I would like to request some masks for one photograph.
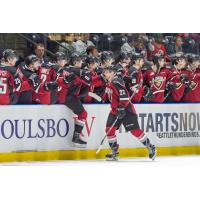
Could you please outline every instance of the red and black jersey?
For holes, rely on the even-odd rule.
[[[169,96],[167,97],[167,101],[172,101],[179,102],[183,96],[185,88],[185,84],[181,81],[181,77],[182,71],[177,69],[175,66],[171,69],[171,73],[169,79],[168,77],[168,81],[167,84],[172,85],[174,85],[174,88],[172,88],[167,92],[169,92]]]
[[[19,91],[21,86],[21,82],[18,76],[17,77],[16,69],[15,67],[5,66],[1,64],[0,65],[0,104],[2,105],[6,105],[10,104],[10,96],[17,91]]]
[[[57,96],[58,94],[58,99],[59,103],[64,103],[65,99],[67,95],[76,96],[86,96],[89,90],[89,88],[91,84],[91,73],[86,70],[75,68],[70,66],[66,66],[68,67],[63,68],[62,73],[58,79],[58,81],[57,81],[59,86]]]
[[[106,82],[107,82],[103,76],[102,75],[98,75],[97,73],[93,71],[94,72],[91,72],[92,77],[91,84],[89,87],[89,88],[88,92],[92,92],[96,94],[101,97],[102,97],[103,94],[105,90]],[[86,95],[83,101],[86,103],[90,103],[94,102],[94,99],[91,97],[87,95],[87,97]]]
[[[195,71],[189,70],[190,69],[186,70],[183,70],[182,73],[184,73],[188,75],[189,79],[188,84],[186,86],[185,92],[182,99],[185,102],[200,102],[200,73],[198,73]]]
[[[126,81],[127,79],[126,83],[126,87],[128,90],[131,98],[131,102],[140,102],[143,95],[143,78],[142,71],[137,69],[133,66],[130,66],[128,71],[128,75]],[[129,81],[128,79],[129,77]]]
[[[57,77],[57,73],[58,67],[55,65],[51,63],[43,63],[37,72],[37,73],[39,77],[40,82],[40,86],[38,89],[38,91],[34,92],[33,96],[33,100],[41,104],[52,104],[52,101],[55,102],[56,102],[56,91],[52,90],[46,89],[45,84],[56,81]],[[53,98],[55,100],[52,100]]]
[[[152,78],[150,83],[149,83],[151,91],[152,91],[154,96],[153,97],[150,101],[151,102],[160,102],[158,103],[164,102],[165,98],[164,94],[166,86],[167,80],[169,77],[170,79],[170,70],[166,68],[161,68],[159,71],[155,72],[154,73],[155,73],[153,77],[148,74],[146,74],[146,76],[148,75]],[[148,73],[153,73],[153,71],[153,70],[150,72]]]
[[[22,83],[21,88],[20,87],[19,93],[26,91],[32,90],[36,89],[33,87],[33,83],[30,79],[30,78],[33,74],[37,74],[34,71],[27,67],[25,63],[21,63],[17,68],[17,72],[16,72]]]
[[[125,86],[125,85],[124,81],[120,78],[116,76],[112,81],[112,82],[107,85],[106,91],[110,100],[111,104],[111,113],[113,114],[117,114],[117,108],[119,107],[123,107],[132,112],[135,112],[135,110],[129,98],[130,98],[129,94]]]
[[[38,74],[41,81],[43,83],[55,81],[57,77],[57,73],[58,67],[55,65],[51,63],[47,63],[45,64],[46,63],[42,64],[38,71]]]

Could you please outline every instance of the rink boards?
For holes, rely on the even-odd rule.
[[[0,118],[0,162],[36,160],[92,159],[103,158],[109,150],[107,140],[105,143],[101,152],[97,156],[95,153],[105,133],[104,131],[107,118],[110,108],[110,104],[92,104],[84,106],[88,113],[88,118],[83,133],[83,138],[88,142],[87,149],[76,149],[71,142],[73,130],[74,115],[66,106],[60,105],[10,106],[0,106],[1,113]],[[135,107],[137,111],[139,124],[151,140],[158,148],[158,155],[185,155],[200,154],[200,111],[199,104],[136,104]],[[120,147],[120,156],[125,157],[146,156],[147,152],[136,138],[129,133],[125,132],[124,127],[120,127],[117,134]]]

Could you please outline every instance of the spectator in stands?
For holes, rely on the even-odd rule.
[[[147,50],[149,60],[152,60],[154,56],[158,54],[163,55],[166,61],[169,61],[169,57],[168,57],[165,45],[163,43],[163,38],[162,34],[157,34],[154,41],[150,42],[148,45],[148,52]]]
[[[180,36],[176,36],[174,41],[174,45],[173,43],[168,45],[167,51],[169,55],[177,53],[184,52],[183,44],[182,37]]]
[[[145,59],[147,56],[147,52],[146,48],[144,44],[144,42],[141,38],[139,41],[135,43],[135,52],[143,55]]]
[[[40,43],[38,43],[35,47],[35,55],[40,59],[41,63],[45,63],[48,62],[48,58],[47,58],[44,56],[45,52],[44,44]]]

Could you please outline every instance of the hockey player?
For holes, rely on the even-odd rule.
[[[170,68],[171,72],[170,76],[168,76],[165,93],[165,98],[167,102],[179,102],[183,96],[185,88],[185,84],[188,80],[188,76],[183,74],[181,70],[187,65],[186,58],[184,55],[175,55],[175,56],[176,57],[172,58],[173,60],[172,64],[174,65]]]
[[[100,56],[101,62],[101,67],[102,69],[111,65],[114,61],[112,53],[108,51],[103,51],[101,54],[101,58]]]
[[[116,66],[109,66],[109,67],[105,69],[104,74],[106,78],[109,82],[108,87],[110,91],[109,96],[110,94],[111,104],[111,110],[107,120],[106,127],[106,132],[109,144],[112,151],[112,152],[106,155],[107,160],[116,160],[118,156],[119,145],[117,141],[116,132],[116,130],[121,126],[119,125],[123,124],[126,130],[131,132],[131,134],[138,138],[143,145],[147,147],[149,154],[149,158],[153,160],[155,159],[156,155],[156,149],[154,145],[152,145],[149,139],[145,134],[140,128],[138,122],[137,115],[133,105],[130,101],[128,92],[122,79],[117,76]]]
[[[63,67],[62,74],[60,75],[63,79],[60,79],[59,88],[61,88],[59,92],[60,97],[58,99],[63,101],[58,103],[64,103],[68,108],[72,110],[73,113],[77,115],[75,119],[74,133],[73,136],[72,141],[76,147],[85,147],[87,143],[82,139],[81,134],[84,127],[87,116],[87,113],[83,106],[81,100],[80,102],[80,97],[87,94],[89,88],[91,83],[91,74],[88,70],[82,69],[81,68],[82,62],[81,58],[77,55],[74,55],[71,60],[71,64],[72,65]]]
[[[41,104],[47,104],[47,105],[51,104],[55,104],[57,101],[56,94],[58,87],[57,82],[56,84],[57,72],[57,66],[54,64],[50,62],[45,62],[38,68],[37,72],[41,83],[41,85],[45,85],[45,87],[39,87],[38,92],[33,95],[33,100],[38,103]]]
[[[16,104],[18,100],[18,95],[17,97],[16,91],[19,91],[21,86],[21,82],[18,76],[17,75],[15,65],[18,59],[18,58],[14,51],[10,49],[7,49],[3,51],[0,66],[0,105],[3,105]]]
[[[146,84],[149,85],[145,87],[144,92],[144,96],[143,96],[145,101],[161,103],[164,102],[165,98],[164,94],[168,77],[170,73],[170,70],[165,68],[165,63],[164,56],[162,55],[158,55],[158,54],[154,56],[153,61],[154,65],[152,66],[152,70],[150,70],[144,75],[150,77],[148,78],[150,82]],[[145,77],[144,78],[145,80]]]
[[[182,74],[186,74],[187,75],[189,80],[188,79],[188,84],[186,84],[185,91],[182,100],[185,102],[200,102],[200,74],[196,72],[197,67],[198,69],[199,63],[199,56],[195,55],[191,54],[193,55],[189,55],[188,59],[189,65],[187,69],[183,69],[182,72]]]
[[[19,65],[17,69],[17,73],[22,83],[20,90],[18,91],[19,99],[18,103],[21,104],[31,104],[33,99],[33,94],[35,90],[37,90],[40,84],[39,76],[36,73],[39,68],[41,64],[40,59],[34,55],[29,55],[31,56],[26,57],[24,62]]]
[[[141,70],[144,64],[144,56],[141,54],[134,54],[133,57],[133,65],[130,66],[128,70],[128,73],[126,77],[124,77],[124,79],[126,83],[126,87],[128,90],[131,98],[131,102],[140,102],[143,95],[143,76]]]
[[[128,69],[131,62],[131,58],[130,54],[122,52],[122,54],[121,52],[118,58],[118,63],[116,65],[118,75],[125,76],[128,74]]]

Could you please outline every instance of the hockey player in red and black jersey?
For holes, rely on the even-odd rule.
[[[165,67],[165,61],[163,56],[161,55],[155,55],[153,59],[154,66],[153,64],[152,69],[153,70],[149,70],[148,73],[145,74],[145,76],[150,77],[148,85],[144,89],[144,95],[143,97],[145,101],[149,102],[153,102],[160,103],[164,102],[165,98],[164,94],[168,77],[170,76],[170,70]],[[145,77],[144,78],[145,80]]]
[[[182,74],[186,74],[188,77],[188,82],[185,87],[185,91],[182,100],[185,102],[200,102],[200,75],[196,70],[198,67],[200,63],[199,61],[199,57],[198,55],[190,54],[192,55],[188,55],[188,62],[189,64],[187,68],[182,70]]]
[[[131,55],[127,53],[123,52],[118,56],[116,67],[117,68],[117,72],[119,75],[126,76],[128,73],[128,69],[130,65],[131,61]]]
[[[106,132],[108,140],[110,147],[113,151],[105,156],[109,160],[116,160],[118,156],[119,145],[117,141],[116,132],[117,129],[119,129],[120,125],[123,124],[126,130],[126,131],[130,131],[131,134],[138,138],[143,145],[147,147],[149,154],[149,156],[153,161],[156,156],[156,149],[154,145],[152,145],[149,139],[145,134],[143,130],[141,130],[139,126],[136,112],[133,105],[130,101],[128,92],[125,86],[124,82],[120,76],[118,78],[116,68],[115,66],[110,66],[104,70],[104,74],[109,83],[107,86],[110,91],[109,96],[110,94],[111,104],[111,110],[107,120],[106,127]]]
[[[16,104],[18,100],[18,96],[17,96],[16,92],[20,90],[21,84],[21,82],[18,76],[17,75],[15,65],[18,59],[18,58],[13,50],[9,49],[7,49],[3,51],[0,66],[0,105],[5,105]]]
[[[179,102],[183,96],[185,88],[185,84],[187,83],[188,79],[187,75],[182,74],[182,69],[185,68],[185,67],[187,63],[186,58],[183,54],[178,54],[173,57],[171,57],[172,62],[172,66],[170,69],[171,73],[170,76],[168,76],[165,93],[165,101],[170,102]]]
[[[64,78],[59,82],[59,89],[60,87],[59,94],[59,100],[63,101],[58,103],[64,103],[72,112],[78,116],[75,119],[74,133],[73,136],[72,141],[76,147],[85,147],[87,143],[82,138],[82,131],[84,127],[87,116],[87,113],[83,106],[81,101],[80,98],[84,96],[88,93],[92,78],[91,77],[91,72],[87,70],[81,68],[82,66],[82,60],[80,56],[78,55],[73,55],[70,62],[70,65],[68,66],[63,67],[62,74],[59,75]]]
[[[34,95],[34,101],[35,101],[40,104],[55,104],[57,101],[56,95],[58,87],[56,80],[57,76],[57,72],[58,68],[54,63],[49,62],[45,62],[44,64],[43,62],[37,71],[41,84],[47,86],[44,88],[45,87],[40,87],[38,91],[39,92]]]
[[[88,103],[97,102],[101,101],[101,98],[105,90],[106,82],[107,82],[104,77],[102,73],[100,74],[98,74],[96,70],[97,70],[99,62],[98,61],[96,57],[94,57],[88,56],[85,61],[86,63],[86,67],[91,73],[91,78],[92,78],[91,82],[87,95],[83,98],[83,102]],[[96,96],[97,98],[94,97]]]
[[[21,86],[20,90],[18,91],[19,99],[18,103],[21,104],[32,104],[33,102],[33,93],[39,89],[40,83],[39,77],[36,72],[39,68],[41,64],[39,58],[38,59],[35,55],[31,55],[27,57],[26,57],[24,62],[20,64],[17,68],[17,73],[22,83]]]
[[[141,69],[143,67],[144,63],[144,56],[141,54],[134,54],[133,57],[133,64],[128,68],[128,72],[127,76],[124,77],[125,83],[126,83],[126,87],[128,90],[131,98],[131,102],[140,102],[142,98],[143,94],[143,77]]]

